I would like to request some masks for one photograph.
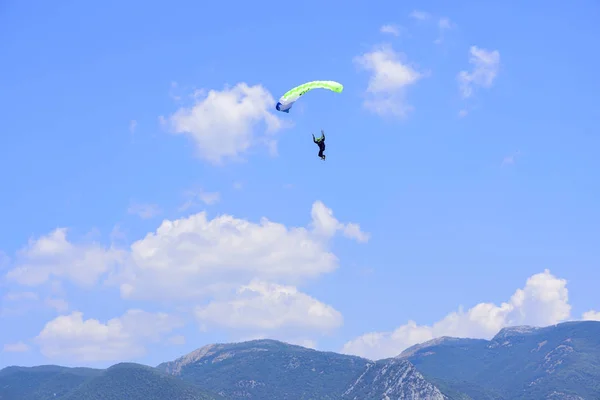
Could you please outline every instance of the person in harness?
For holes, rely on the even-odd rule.
[[[313,142],[317,144],[319,148],[319,151],[318,156],[323,160],[327,159],[325,158],[327,157],[323,154],[326,148],[325,143],[325,137],[324,132],[325,131],[321,130],[321,137],[317,139],[313,133]]]

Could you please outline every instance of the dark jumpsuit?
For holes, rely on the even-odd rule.
[[[325,136],[323,131],[321,131],[322,134],[320,138],[318,139],[315,138],[313,134],[313,140],[319,147],[319,151],[318,155],[321,159],[325,159],[325,155],[323,154],[325,150],[326,146],[325,145]]]

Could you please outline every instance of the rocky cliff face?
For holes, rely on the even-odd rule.
[[[343,397],[347,399],[358,400],[367,399],[402,400],[445,400],[448,398],[442,394],[439,389],[425,379],[409,361],[397,359],[392,359],[367,365],[366,369],[352,385],[343,393]]]

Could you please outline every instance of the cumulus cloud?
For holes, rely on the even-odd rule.
[[[55,283],[65,280],[80,286],[90,287],[100,281],[120,287],[123,298],[183,300],[211,296],[224,290],[232,290],[249,282],[254,278],[293,285],[335,270],[339,260],[329,249],[329,240],[337,233],[359,242],[366,242],[369,237],[357,224],[339,222],[324,204],[318,201],[313,204],[309,227],[291,227],[263,218],[257,223],[227,215],[220,215],[209,220],[205,211],[174,220],[164,220],[157,230],[134,242],[128,248],[104,247],[94,243],[75,243],[67,240],[66,229],[60,228],[31,242],[19,252],[16,262],[6,275],[9,281],[31,286]],[[56,295],[45,303],[59,310],[66,310],[69,304],[57,299]]]
[[[600,321],[600,312],[592,310],[589,310],[583,314],[582,319],[588,321]]]
[[[390,24],[386,24],[381,27],[380,30],[381,33],[388,34],[395,36],[399,36],[400,34],[400,27],[396,25]]]
[[[460,92],[464,98],[468,98],[472,96],[476,87],[490,88],[497,76],[499,70],[500,60],[500,54],[497,50],[491,51],[474,46],[470,46],[470,51],[469,62],[473,67],[471,71],[464,70],[459,72],[457,79],[458,79]]]
[[[248,285],[240,287],[230,299],[212,301],[208,305],[196,308],[196,316],[200,323],[208,326],[213,325],[241,331],[278,332],[291,330],[295,335],[301,332],[323,332],[330,331],[340,326],[343,322],[342,315],[332,307],[321,302],[299,291],[295,287],[276,284],[253,279]]]
[[[379,359],[399,355],[405,348],[442,336],[447,336],[490,339],[503,327],[519,325],[545,326],[562,322],[570,317],[571,307],[568,302],[568,291],[566,287],[567,282],[552,275],[549,270],[532,276],[526,281],[524,288],[517,290],[507,302],[497,305],[490,303],[480,303],[466,311],[461,308],[457,311],[451,313],[431,326],[419,325],[413,321],[409,321],[392,332],[370,332],[346,343],[343,348],[344,353],[358,355],[373,359]]]
[[[128,213],[135,215],[143,219],[150,219],[155,217],[159,215],[161,211],[159,207],[155,204],[151,204],[135,203],[135,202],[130,205],[128,209]]]
[[[357,58],[356,62],[363,67],[373,73],[370,79],[367,90],[374,93],[397,90],[414,83],[420,78],[420,74],[400,61],[401,56],[390,47],[384,46],[379,50],[367,53]]]
[[[259,223],[236,218],[229,215],[221,215],[209,220],[205,211],[173,221],[165,220],[158,229],[132,244],[129,261],[124,265],[120,274],[113,276],[112,282],[120,284],[122,296],[126,298],[165,299],[184,299],[211,295],[243,285],[255,278],[269,281],[276,280],[285,284],[293,284],[308,278],[314,278],[337,269],[338,259],[328,248],[328,239],[341,230],[343,234],[364,242],[369,237],[355,224],[342,224],[333,217],[330,210],[320,202],[314,202],[312,213],[311,229],[300,227],[290,228],[262,217]]]
[[[30,241],[28,245],[19,251],[14,267],[8,271],[6,278],[22,285],[37,286],[47,282],[53,277],[60,278],[65,278],[79,285],[90,286],[96,283],[99,277],[123,259],[124,253],[111,247],[105,248],[95,243],[72,243],[67,240],[67,228],[58,228],[49,234]]]
[[[396,53],[390,46],[384,46],[374,51],[366,53],[354,59],[355,63],[361,68],[371,73],[367,89],[367,98],[364,104],[366,108],[379,115],[390,115],[403,117],[413,108],[405,102],[405,92],[408,87],[414,84],[424,76],[405,63],[401,62],[402,54]]]
[[[195,97],[195,104],[191,107],[180,109],[163,121],[168,127],[171,134],[182,134],[191,138],[194,142],[200,157],[214,164],[221,164],[227,160],[237,160],[252,147],[259,144],[267,145],[271,150],[275,147],[274,133],[282,128],[282,123],[272,112],[275,102],[273,96],[261,85],[250,86],[245,83],[239,83],[232,88],[226,88],[222,91],[210,90],[206,95],[204,91],[199,91]]]
[[[339,260],[330,249],[331,240],[338,235],[361,243],[369,241],[369,235],[356,223],[339,221],[325,204],[317,200],[313,205],[306,226],[292,227],[265,218],[251,221],[228,215],[218,215],[210,219],[205,211],[174,220],[163,220],[156,230],[125,247],[103,247],[95,243],[75,243],[67,240],[66,230],[58,229],[35,240],[21,251],[7,277],[18,284],[36,286],[45,283],[46,296],[40,298],[33,292],[9,292],[4,297],[18,299],[31,298],[62,313],[73,309],[63,298],[60,282],[65,281],[87,288],[99,283],[119,288],[123,299],[168,301],[173,305],[194,309],[194,303],[205,305],[197,310],[196,315],[206,325],[233,329],[233,324],[239,322],[241,326],[240,334],[258,333],[281,334],[302,324],[302,332],[281,336],[287,338],[299,337],[304,340],[309,332],[327,332],[341,324],[341,314],[330,306],[322,303],[297,289],[300,284],[336,270]],[[50,321],[37,340],[48,357],[58,357],[62,351],[68,357],[81,359],[101,357],[103,345],[110,347],[104,352],[107,360],[124,351],[132,355],[140,354],[145,346],[134,344],[137,333],[132,331],[127,322],[134,317],[130,314],[105,322],[84,318],[80,312],[74,311]],[[243,314],[224,312],[219,316],[219,310],[227,310],[241,306]],[[242,316],[253,316],[245,320]]]
[[[4,344],[3,348],[3,352],[7,352],[18,353],[28,352],[30,350],[30,346],[21,341],[18,342],[10,344]]]
[[[42,354],[48,358],[65,361],[82,362],[117,361],[137,358],[145,354],[145,346],[149,343],[157,341],[176,328],[182,326],[182,322],[177,318],[164,313],[150,313],[139,310],[129,310],[122,316],[103,323],[95,319],[83,319],[83,313],[75,311],[68,315],[58,317],[47,323],[43,329],[35,339],[40,348]]]
[[[318,201],[313,204],[311,212],[313,230],[318,234],[330,237],[334,235],[337,231],[341,231],[347,237],[363,243],[369,241],[369,234],[363,232],[358,224],[352,223],[341,223],[334,217],[333,212],[330,208],[326,207],[324,203]]]

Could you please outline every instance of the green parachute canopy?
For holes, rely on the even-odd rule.
[[[340,94],[343,90],[343,85],[334,81],[311,81],[298,86],[285,93],[279,100],[276,106],[277,111],[288,113],[296,100],[306,93],[314,89],[326,89]]]

